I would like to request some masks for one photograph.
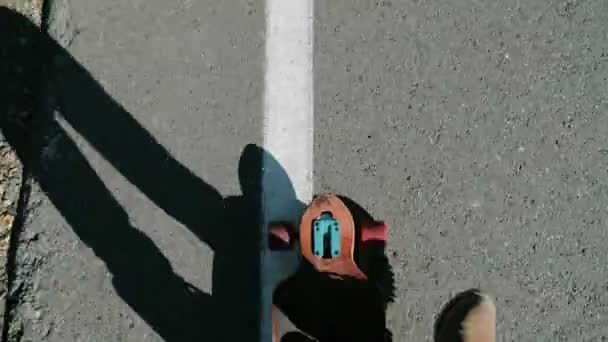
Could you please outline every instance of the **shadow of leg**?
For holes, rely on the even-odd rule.
[[[56,136],[55,147],[60,158],[48,161],[44,169],[34,169],[34,176],[51,201],[81,240],[105,263],[113,278],[113,283],[117,293],[161,336],[167,341],[197,341],[216,338],[213,319],[215,309],[208,295],[193,287],[174,272],[168,261],[148,237],[130,224],[127,213],[113,197],[80,152],[72,140],[66,134],[60,133]],[[54,126],[55,131],[60,129]]]
[[[42,108],[28,122],[10,107],[17,101],[28,101],[33,104],[39,98],[35,96],[41,79],[42,67],[59,54],[67,55],[56,43],[21,15],[5,8],[0,8],[0,42],[6,43],[0,51],[3,59],[0,69],[0,90],[6,90],[0,103],[1,126],[4,136],[16,151],[30,173],[79,238],[103,261],[112,275],[112,281],[117,292],[165,341],[187,341],[218,340],[215,319],[216,308],[208,295],[193,287],[173,271],[168,261],[148,237],[130,224],[128,215],[108,190],[72,140],[54,120],[52,111]],[[102,106],[112,102],[94,81],[82,76],[71,81],[81,82],[83,89],[92,88],[97,96],[85,98],[89,100],[99,100]],[[208,198],[214,208],[222,208],[221,199],[217,193],[210,190],[201,196]],[[61,76],[68,82],[66,78],[85,71],[70,58],[72,72]],[[53,147],[47,147],[46,136],[53,136]],[[155,195],[162,196],[171,185],[168,185]],[[117,141],[115,134],[119,132],[128,135],[126,131],[116,130],[111,136]],[[95,108],[96,102],[87,103],[88,108]],[[223,211],[218,209],[213,214],[222,215]],[[77,91],[69,96],[80,96]],[[137,147],[145,149],[140,143]]]
[[[249,339],[257,334],[259,315],[259,216],[260,208],[259,201],[241,201],[237,204],[226,202],[215,188],[206,183],[181,164],[117,102],[113,100],[83,67],[51,39],[46,39],[56,64],[52,80],[59,114],[124,176],[161,209],[184,225],[214,250],[213,269],[213,305],[214,328],[222,333],[222,338],[227,341]],[[254,174],[248,171],[248,178],[259,178],[260,166]],[[159,183],[159,179],[170,180]],[[235,323],[240,329],[234,329]]]

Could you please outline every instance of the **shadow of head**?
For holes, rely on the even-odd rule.
[[[482,293],[477,289],[470,289],[458,294],[447,303],[442,309],[435,323],[434,330],[434,338],[436,342],[495,342],[496,311],[495,306],[491,298],[487,295]]]
[[[238,174],[241,190],[244,197],[254,197],[263,195],[263,191],[270,195],[275,196],[278,200],[291,202],[298,201],[296,197],[294,186],[284,167],[280,163],[272,154],[263,148],[255,144],[249,144],[244,147],[239,161]]]
[[[287,172],[277,159],[268,151],[255,144],[247,144],[242,151],[238,166],[238,178],[241,189],[241,195],[227,197],[226,201],[230,210],[234,203],[246,204],[249,209],[246,215],[241,215],[237,227],[247,227],[256,226],[255,230],[262,231],[261,225],[264,218],[262,214],[273,212],[283,215],[290,214],[285,208],[303,208],[304,204],[297,199],[294,187]],[[282,208],[272,207],[273,203],[282,203]],[[299,210],[291,213],[293,218],[300,214]],[[239,211],[245,209],[240,207]]]
[[[263,160],[268,153],[264,149],[257,145],[248,143],[242,151],[238,166],[238,176],[242,194],[245,197],[252,197],[261,196],[262,192],[262,175]]]
[[[255,144],[248,144],[243,148],[238,165],[238,178],[241,189],[241,194],[236,196],[229,196],[224,199],[224,206],[226,210],[226,218],[230,221],[231,233],[224,233],[221,241],[215,253],[225,254],[234,260],[234,263],[258,262],[258,259],[244,260],[241,250],[259,253],[263,239],[262,234],[266,234],[266,230],[262,225],[268,212],[272,210],[266,200],[269,196],[273,196],[272,201],[280,200],[285,203],[289,203],[293,206],[304,206],[297,198],[289,176],[278,160],[270,152]],[[272,179],[268,176],[270,171],[272,175]],[[233,270],[226,270],[233,274]]]

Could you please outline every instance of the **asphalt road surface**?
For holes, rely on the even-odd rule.
[[[608,181],[608,2],[601,0],[535,1],[431,0],[390,1],[316,0],[314,22],[314,190],[346,193],[389,224],[389,255],[397,278],[397,299],[389,311],[389,326],[398,341],[431,341],[433,321],[442,304],[458,291],[479,285],[497,297],[499,341],[602,341],[608,339]],[[255,249],[244,243],[252,233],[233,228],[244,217],[254,217],[259,208],[246,200],[248,184],[255,186],[256,151],[247,145],[263,143],[264,49],[265,7],[262,1],[132,1],[56,0],[50,15],[50,32],[67,50],[57,50],[45,90],[34,149],[41,157],[33,172],[30,198],[16,256],[17,274],[12,286],[15,313],[10,322],[13,331],[22,330],[23,341],[198,341],[246,340],[246,332],[255,330],[247,304],[255,290]]]

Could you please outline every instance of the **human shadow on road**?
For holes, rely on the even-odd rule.
[[[291,182],[280,164],[268,153],[254,144],[244,147],[238,166],[238,174],[242,195],[224,197],[180,163],[118,103],[109,96],[84,67],[56,42],[19,13],[0,7],[0,127],[4,136],[17,153],[28,173],[41,188],[75,233],[105,264],[112,276],[112,282],[117,294],[151,327],[166,341],[254,341],[260,336],[261,286],[260,252],[261,248],[261,199],[262,161],[266,172],[270,172],[284,201],[297,201]],[[102,181],[64,128],[65,123],[74,129],[122,175],[160,208],[190,230],[214,251],[212,294],[206,293],[190,284],[174,271],[170,263],[150,238],[131,223],[127,214]],[[336,299],[331,293],[349,293],[344,299],[356,304],[364,302],[375,310],[385,309],[385,293],[374,292],[369,298],[358,298],[370,289],[360,284],[336,283],[318,274],[303,272],[292,281],[274,299],[287,315],[308,330],[323,335],[329,320],[321,320],[312,310],[321,306],[329,318]],[[360,314],[361,327],[370,324],[365,306],[340,307]],[[325,297],[311,296],[310,284],[326,290]],[[358,220],[356,204],[343,197]],[[302,202],[285,207],[303,207]],[[320,303],[305,298],[322,299]]]
[[[0,94],[1,129],[6,139],[16,151],[28,173],[39,185],[76,234],[102,260],[112,275],[113,286],[120,297],[166,341],[255,341],[260,332],[260,199],[262,159],[273,159],[258,146],[250,145],[244,148],[238,167],[242,196],[226,198],[180,163],[118,103],[111,98],[86,70],[55,41],[20,14],[6,8],[0,8]],[[117,201],[80,151],[76,143],[65,131],[59,121],[64,121],[85,139],[130,182],[159,207],[190,230],[214,251],[212,295],[204,292],[193,286],[175,272],[167,259],[150,238],[131,223],[127,213]],[[39,104],[31,113],[23,110],[31,103]],[[288,177],[280,168],[274,177]]]

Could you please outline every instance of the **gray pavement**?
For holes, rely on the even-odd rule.
[[[396,274],[398,293],[390,314],[390,324],[397,341],[431,341],[432,322],[442,303],[457,291],[473,286],[482,286],[497,296],[499,341],[598,341],[608,339],[607,183],[608,109],[607,84],[608,3],[604,1],[318,1],[316,35],[316,119],[315,182],[317,189],[347,193],[389,223],[391,259]]]
[[[389,224],[389,253],[397,278],[397,298],[388,315],[395,341],[430,341],[433,321],[441,305],[457,291],[478,285],[496,295],[499,341],[596,341],[608,338],[608,279],[606,237],[608,144],[607,89],[608,3],[602,0],[572,1],[476,1],[472,0],[402,1],[317,0],[315,30],[315,191],[335,191],[351,196]],[[240,286],[255,277],[255,247],[240,243],[256,233],[235,230],[234,218],[259,208],[238,196],[257,176],[248,172],[246,145],[261,142],[264,51],[264,9],[262,1],[86,1],[55,2],[50,31],[68,50],[57,49],[37,126],[33,157],[31,192],[16,257],[17,275],[12,287],[15,314],[10,323],[14,332],[21,330],[23,341],[202,341],[241,340],[255,328],[255,314],[247,310],[256,287]]]

